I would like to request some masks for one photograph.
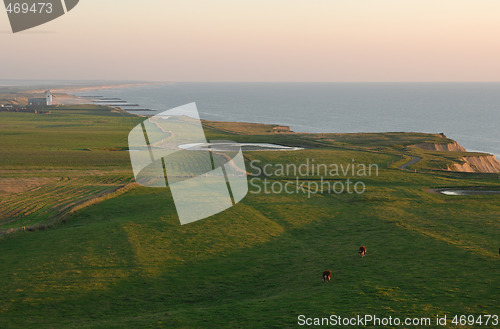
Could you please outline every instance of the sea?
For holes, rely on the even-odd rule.
[[[361,132],[410,132],[443,133],[448,137],[455,140],[469,151],[488,152],[500,159],[500,83],[164,83],[166,84],[144,85],[121,88],[88,91],[78,94],[89,96],[97,95],[109,98],[118,98],[139,106],[122,107],[130,112],[145,115],[152,115],[187,103],[196,102],[202,120],[234,121],[277,124],[290,126],[296,132],[354,133]],[[151,110],[135,112],[134,109]]]

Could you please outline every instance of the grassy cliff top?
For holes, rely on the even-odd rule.
[[[145,119],[99,105],[51,108],[51,115],[0,112],[0,230],[13,232],[0,240],[0,328],[264,328],[297,327],[297,316],[326,317],[335,314],[345,317],[368,314],[397,317],[430,317],[460,314],[497,314],[500,294],[498,244],[500,204],[496,195],[450,196],[428,192],[430,188],[482,186],[500,187],[497,174],[452,173],[438,169],[464,155],[459,152],[445,154],[408,147],[413,144],[449,141],[440,135],[413,133],[359,134],[302,134],[273,132],[274,125],[204,122],[207,139],[227,139],[242,142],[262,142],[304,147],[304,150],[289,152],[245,152],[245,159],[249,173],[251,161],[277,168],[281,164],[302,164],[313,159],[318,163],[344,165],[355,163],[376,164],[379,169],[376,175],[357,177],[348,173],[339,177],[325,177],[328,182],[362,181],[367,187],[363,194],[335,193],[252,193],[269,183],[283,184],[295,180],[292,175],[248,176],[252,181],[247,196],[233,207],[209,218],[184,226],[179,225],[170,190],[139,187],[134,184],[127,149],[127,132]],[[420,156],[416,172],[397,168],[411,156]],[[321,283],[321,274],[325,269],[333,272],[332,283]],[[299,177],[305,183],[318,182],[318,175]],[[367,246],[367,257],[360,258],[356,252],[361,245]]]

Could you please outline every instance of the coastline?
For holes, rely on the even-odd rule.
[[[500,103],[500,97],[495,92],[500,86],[492,85],[488,88],[475,84],[460,85],[454,84],[377,84],[307,83],[301,84],[273,83],[168,83],[164,86],[120,89],[113,89],[84,93],[84,95],[101,95],[109,99],[117,97],[152,111],[139,111],[141,115],[153,115],[180,105],[196,101],[199,107],[201,119],[215,121],[223,121],[269,123],[290,126],[295,132],[320,133],[399,132],[445,133],[456,140],[467,149],[493,154],[500,159],[500,149],[497,143],[500,137],[493,124],[497,120],[499,113],[494,110],[494,105]],[[124,106],[127,112],[134,113],[135,108]],[[432,102],[425,101],[428,97],[432,97]],[[438,117],[432,114],[441,111]],[[462,96],[456,97],[458,90]],[[481,115],[470,116],[476,112]]]
[[[443,131],[465,146],[469,150],[478,150],[482,153],[492,154],[500,160],[500,152],[493,141],[497,138],[495,134],[485,135],[477,129],[475,134],[472,130],[449,129],[445,126],[436,125],[423,128],[422,123],[408,126],[403,119],[396,129],[388,128],[374,124],[369,127],[362,123],[357,127],[350,118],[345,118],[333,112],[331,129],[323,124],[315,124],[315,122],[297,121],[297,117],[291,116],[270,116],[263,120],[264,116],[256,114],[254,118],[240,113],[249,112],[249,105],[244,102],[238,115],[232,115],[229,106],[225,105],[226,99],[222,98],[221,106],[226,108],[214,111],[209,109],[205,112],[199,112],[205,120],[215,121],[250,122],[266,124],[273,124],[289,126],[296,132],[313,133],[362,133],[398,131],[432,133]],[[171,105],[160,106],[161,102],[154,94],[149,98],[149,88],[144,88],[145,93],[142,88],[133,89],[137,87],[154,86],[169,84],[168,82],[139,82],[135,83],[99,84],[94,85],[57,87],[51,90],[56,93],[63,93],[68,95],[57,95],[53,104],[98,104],[82,97],[81,93],[93,96],[92,91],[99,95],[99,91],[103,91],[103,97],[121,97],[127,105],[122,107],[118,104],[112,104],[113,107],[120,108],[128,113],[141,117],[148,117],[166,109]],[[130,102],[141,104],[141,109],[134,109],[127,101],[130,93]],[[203,102],[203,88],[200,98],[197,102]],[[318,115],[328,115],[330,114],[318,111]],[[381,129],[369,129],[377,126]],[[261,105],[256,104],[256,109]],[[157,89],[162,92],[163,88]],[[170,103],[177,103],[171,100]],[[39,89],[34,91],[43,91]],[[214,104],[210,104],[213,108]]]
[[[73,86],[61,87],[49,88],[52,92],[57,93],[66,93],[78,97],[77,95],[73,95],[73,93],[77,93],[93,91],[100,90],[119,89],[137,87],[145,86],[158,85],[164,84],[164,82],[140,82],[136,83],[130,83],[108,84],[102,84],[83,86]],[[46,88],[40,89],[34,89],[26,91],[29,93],[40,93],[45,92]]]

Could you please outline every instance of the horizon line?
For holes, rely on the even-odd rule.
[[[48,79],[38,78],[34,79],[20,78],[1,78],[0,81],[42,81],[55,82],[59,81],[76,82],[118,82],[122,83],[126,82],[131,83],[500,83],[500,80],[496,81],[463,80],[459,81],[451,81],[447,80],[437,81],[408,81],[404,80],[398,81],[327,81],[316,81],[312,80],[302,81],[298,80],[294,81],[287,81],[279,80],[273,81],[251,80],[177,80],[142,80],[114,79],[109,80],[105,79],[53,79],[55,78]]]

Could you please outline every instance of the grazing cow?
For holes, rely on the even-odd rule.
[[[324,271],[322,275],[322,278],[323,282],[329,282],[331,278],[332,272],[330,271]]]
[[[361,246],[359,249],[358,254],[363,257],[367,254],[366,253],[367,250],[365,246]]]

